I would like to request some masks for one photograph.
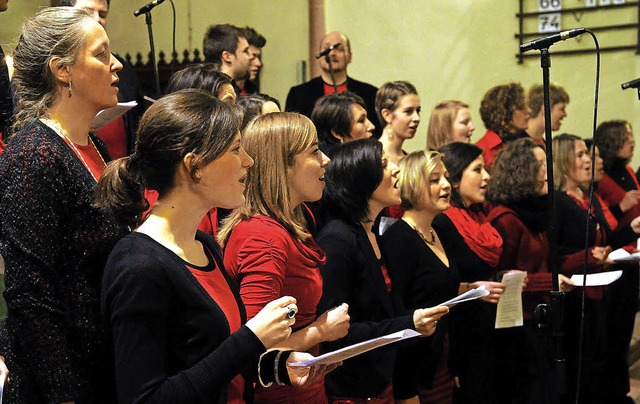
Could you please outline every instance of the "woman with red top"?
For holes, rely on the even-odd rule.
[[[632,128],[628,121],[620,120],[613,120],[601,123],[596,130],[594,140],[604,165],[604,175],[597,180],[597,191],[618,221],[618,227],[625,226],[640,214],[640,186],[634,172],[628,164],[632,160],[635,143]],[[608,311],[609,329],[611,333],[610,352],[608,356],[610,360],[610,396],[621,398],[629,393],[629,365],[627,360],[629,346],[632,336],[638,304],[639,284],[638,263],[617,264],[615,269],[622,269],[623,273],[621,278],[609,287]],[[627,246],[627,250],[637,249],[637,241]]]
[[[481,102],[480,113],[483,122],[487,130],[485,135],[475,144],[483,149],[483,154],[486,166],[489,171],[493,165],[497,153],[504,148],[507,142],[523,137],[528,137],[526,131],[531,111],[527,104],[527,100],[524,88],[518,83],[509,83],[501,85],[494,86],[485,93]]]
[[[317,236],[318,242],[327,253],[327,263],[321,268],[324,281],[323,295],[318,307],[322,310],[346,301],[351,311],[351,324],[348,334],[342,339],[322,344],[322,350],[329,351],[405,329],[416,329],[424,335],[431,335],[435,330],[439,318],[449,310],[445,307],[423,309],[428,306],[405,307],[402,301],[401,288],[397,285],[374,223],[375,218],[383,208],[400,201],[397,183],[398,167],[388,159],[379,142],[373,139],[360,139],[341,145],[334,150],[334,159],[326,171],[327,187],[323,201],[323,210],[327,217],[326,224]],[[399,402],[416,397],[417,391],[414,385],[415,361],[400,361],[397,356],[399,345],[370,352],[348,360],[342,367],[326,377],[325,381],[327,393],[332,403],[394,403],[394,395]]]
[[[287,314],[295,308],[295,299],[289,296],[272,301],[248,321],[237,288],[225,271],[220,250],[213,238],[196,229],[202,218],[214,205],[232,209],[243,203],[244,179],[253,162],[241,146],[240,126],[242,117],[241,108],[221,102],[208,92],[197,90],[183,90],[161,98],[150,107],[141,119],[134,153],[109,165],[97,187],[96,204],[135,230],[118,243],[109,256],[103,281],[103,313],[113,340],[117,391],[119,402],[226,403],[243,403],[255,379],[266,386],[274,382],[303,384],[323,375],[325,368],[316,373],[309,370],[289,367],[290,362],[311,358],[309,354],[274,351],[264,352],[289,336],[295,319]],[[148,216],[142,216],[148,205],[143,196],[144,188],[157,190],[160,197]]]
[[[495,332],[497,351],[495,368],[496,392],[499,402],[528,403],[555,402],[547,400],[557,394],[553,388],[545,383],[545,377],[552,368],[551,345],[547,346],[548,340],[540,338],[533,317],[534,310],[538,304],[549,303],[548,295],[552,288],[552,275],[547,268],[549,248],[547,233],[549,204],[548,199],[546,157],[543,147],[524,137],[510,143],[498,154],[486,196],[488,201],[495,205],[487,218],[500,234],[503,240],[502,252],[497,266],[498,270],[516,269],[527,272],[528,281],[523,296],[524,326],[497,330]],[[561,291],[571,291],[573,283],[565,275],[559,275]]]
[[[10,382],[4,387],[5,402],[107,402],[114,400],[109,365],[109,356],[100,318],[100,281],[109,251],[127,229],[92,206],[95,185],[110,158],[106,148],[99,138],[88,132],[98,111],[117,105],[118,73],[123,67],[110,52],[109,40],[102,26],[85,10],[60,7],[44,9],[25,22],[14,55],[14,82],[18,98],[15,133],[0,159],[0,209],[2,220],[0,224],[0,250],[5,263],[5,295],[8,312],[0,333],[0,351],[11,371]]]
[[[233,80],[228,75],[217,70],[213,64],[196,64],[189,66],[174,73],[171,77],[167,86],[166,94],[170,94],[183,89],[198,89],[211,92],[218,100],[229,103],[234,104],[236,100],[236,96],[233,85]],[[215,238],[221,221],[228,214],[228,210],[223,209],[213,208],[203,217],[198,229],[210,235]],[[158,199],[158,193],[154,190],[146,190],[145,196],[148,201],[150,206],[153,207]]]
[[[219,239],[225,247],[224,262],[231,276],[240,286],[240,294],[247,310],[247,317],[252,318],[271,300],[287,295],[296,297],[298,308],[295,331],[277,346],[282,348],[319,353],[319,342],[335,340],[344,336],[349,328],[348,306],[341,304],[317,317],[316,308],[322,293],[322,278],[319,267],[326,262],[325,255],[308,232],[302,210],[303,202],[320,200],[324,186],[325,167],[330,161],[318,148],[318,139],[313,125],[309,119],[297,113],[281,112],[259,116],[246,127],[242,144],[257,162],[246,176],[246,198],[243,204],[230,215],[220,230]],[[255,402],[282,403],[326,403],[324,383],[320,382],[301,390],[294,387],[276,386],[269,389],[257,388]]]
[[[569,276],[575,273],[582,273],[586,264],[588,272],[599,272],[603,270],[609,251],[636,241],[640,232],[640,218],[634,218],[629,224],[620,227],[606,205],[596,196],[589,211],[589,195],[580,187],[591,179],[591,159],[584,141],[575,135],[562,134],[553,138],[554,168],[554,181],[556,188],[556,225],[560,271],[565,275]],[[607,371],[607,346],[610,342],[607,326],[602,287],[590,287],[586,289],[585,325],[583,349],[581,353],[583,358],[580,397],[588,402],[607,402],[610,397],[601,384],[609,378]],[[566,339],[567,389],[570,400],[576,393],[576,380],[578,360],[578,343],[580,336],[581,299],[580,294],[575,292],[566,296],[564,318]],[[589,235],[587,251],[585,251],[585,234]],[[586,226],[586,214],[590,215],[589,227]]]
[[[486,219],[485,194],[490,177],[485,168],[481,147],[468,143],[454,142],[440,148],[452,187],[451,194],[451,206],[433,219],[433,227],[441,238],[446,251],[453,251],[450,258],[455,264],[460,274],[459,294],[471,289],[483,285],[490,291],[489,295],[477,301],[466,302],[452,310],[450,321],[450,367],[454,382],[454,402],[465,403],[470,402],[495,403],[494,390],[486,386],[493,386],[493,372],[486,371],[493,368],[494,352],[493,332],[495,321],[495,306],[504,290],[504,285],[496,280],[496,269],[502,249],[503,239]]]

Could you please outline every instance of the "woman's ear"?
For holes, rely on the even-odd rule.
[[[177,173],[178,178],[183,177],[183,178],[197,181],[200,180],[202,175],[196,163],[197,158],[197,154],[190,152],[183,157]]]
[[[71,70],[69,66],[63,63],[59,57],[55,57],[50,60],[49,64],[49,68],[57,82],[62,83],[66,86],[71,82]]]
[[[339,135],[335,130],[331,130],[331,133],[333,137],[339,141],[339,143],[343,143],[344,141],[344,137]]]
[[[385,108],[383,108],[380,112],[386,124],[391,124],[392,120],[392,111],[389,110]]]

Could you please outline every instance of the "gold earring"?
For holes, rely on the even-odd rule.
[[[69,81],[68,86],[68,95],[70,99],[72,96],[72,83],[73,82]]]

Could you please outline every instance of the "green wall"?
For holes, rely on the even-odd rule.
[[[542,80],[539,57],[533,57],[518,65],[515,57],[518,43],[514,36],[518,31],[518,0],[449,0],[445,1],[413,0],[325,0],[326,31],[339,30],[350,36],[354,55],[349,71],[352,76],[378,86],[387,81],[405,79],[415,83],[422,99],[423,121],[415,138],[406,144],[409,151],[423,148],[426,143],[426,127],[431,108],[442,99],[459,99],[470,103],[476,129],[473,139],[477,140],[485,132],[478,110],[483,93],[493,85],[513,81],[521,82],[526,88]],[[307,34],[308,30],[307,0],[233,0],[175,0],[177,11],[177,46],[179,54],[186,48],[200,47],[207,25],[224,22],[252,26],[268,38],[264,54],[263,90],[284,103],[289,87],[297,83],[297,64],[308,56]],[[589,138],[592,132],[595,67],[595,54],[572,56],[552,56],[551,79],[568,90],[571,100],[562,131]],[[633,51],[603,53],[600,87],[599,121],[618,118],[629,119],[640,135],[640,102],[634,90],[621,91],[620,84],[640,76],[640,61]],[[127,1],[112,0],[108,32],[115,52],[148,52],[147,28],[143,17],[133,17],[133,11],[148,1],[144,0]],[[589,27],[637,21],[637,9],[630,9],[562,15],[563,29],[582,26]],[[0,15],[0,43],[11,44],[18,35],[21,19],[49,2],[41,0],[21,1],[10,1],[9,11]],[[171,47],[171,4],[167,1],[153,11],[156,48],[169,54]],[[601,47],[635,43],[637,34],[632,30],[597,33]],[[551,51],[594,47],[591,37],[585,35],[552,46]],[[563,0],[564,7],[583,7],[585,0]],[[537,1],[527,0],[527,11],[535,11]],[[537,22],[532,18],[525,29],[535,31]],[[634,168],[640,164],[640,150],[633,162]]]

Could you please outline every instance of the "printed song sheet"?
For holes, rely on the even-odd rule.
[[[523,285],[526,275],[526,271],[511,271],[504,274],[501,282],[506,286],[504,292],[501,296],[497,306],[497,311],[495,325],[495,329],[523,326],[522,293]]]
[[[410,329],[405,329],[405,330],[383,336],[342,348],[332,352],[326,353],[308,361],[296,362],[289,365],[291,366],[306,367],[310,366],[336,363],[342,361],[369,351],[382,346],[403,340],[415,337],[421,335],[418,332]]]

